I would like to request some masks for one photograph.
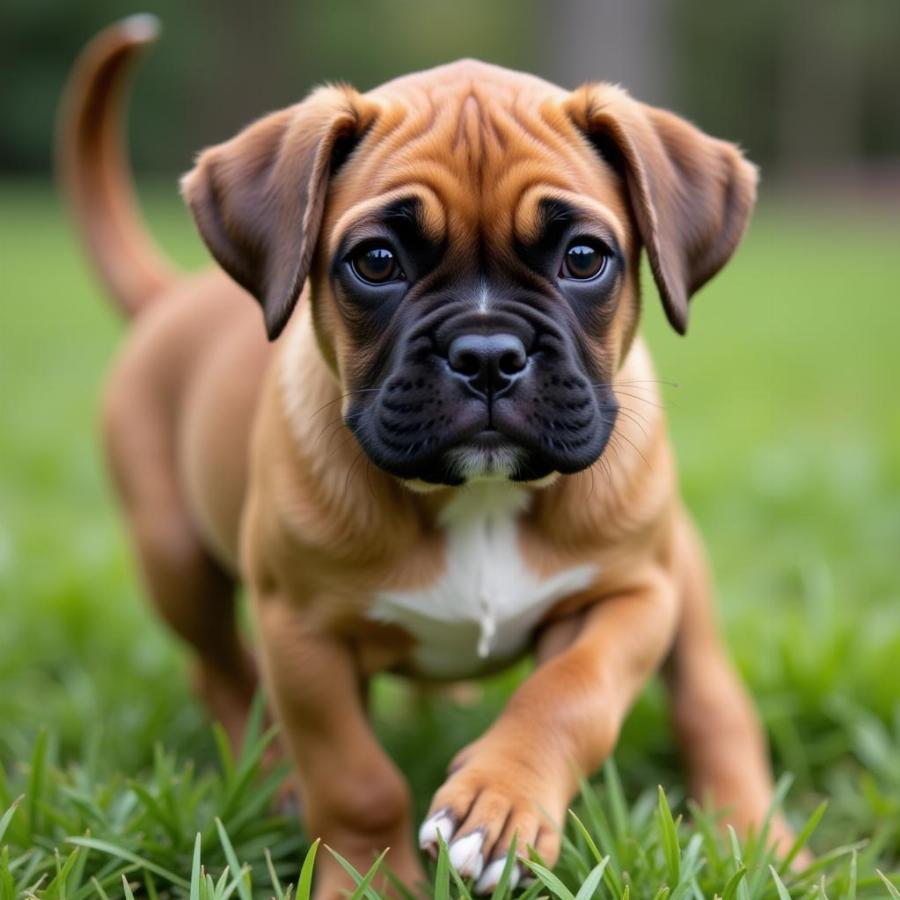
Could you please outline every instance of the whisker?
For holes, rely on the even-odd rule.
[[[363,389],[354,389],[328,401],[312,413],[309,417],[311,419],[328,407],[334,404],[342,401],[348,397],[358,394],[375,392],[376,394],[381,388],[371,388],[367,389]]]
[[[616,389],[614,394],[618,397],[627,397],[630,399],[638,400],[659,409],[666,409],[664,405],[646,397],[628,392],[620,389]]]
[[[646,458],[643,453],[634,442],[623,433],[624,432],[614,430],[612,437],[613,441],[617,436],[626,441],[640,457],[646,466],[650,468],[649,462]]]
[[[613,479],[611,463],[604,449],[604,454],[600,457],[599,461],[601,465],[601,469],[606,479],[607,484],[610,490],[613,490]]]
[[[646,379],[620,380],[614,379],[612,383],[615,386],[620,384],[633,386],[643,384],[656,384],[671,387],[679,390],[682,386],[680,383],[666,380],[656,379]]]
[[[326,423],[320,431],[313,446],[317,448],[319,443],[326,433],[330,430],[330,434],[325,447],[326,452],[330,449],[330,445],[335,436],[341,433],[346,428],[344,420],[340,419],[336,421]]]
[[[649,439],[649,436],[645,427],[646,420],[642,420],[638,413],[625,406],[620,406],[619,412],[625,415],[634,425],[640,429],[645,438]]]
[[[346,419],[342,417],[326,423],[320,431],[315,440],[314,445],[316,448],[328,429],[332,430],[325,447],[326,453],[330,449],[331,443],[336,434],[340,433],[344,427],[351,435],[353,430],[349,427],[355,417],[349,415]]]
[[[377,498],[371,482],[371,476],[372,464],[370,459],[366,455],[366,480],[367,486],[373,501],[377,503]]]
[[[610,490],[614,490],[612,467],[612,463],[604,450],[604,454],[600,459],[606,463],[606,475]],[[617,463],[622,464],[621,448],[611,439],[606,448],[616,455]]]
[[[638,418],[642,422],[646,424],[650,424],[649,420],[645,414],[624,404],[620,403],[613,405],[603,404],[599,406],[600,412],[609,412],[616,413],[623,411],[630,413]]]
[[[353,473],[360,459],[364,456],[364,451],[360,449],[350,466],[347,473],[344,488],[343,501],[346,501],[350,483]]]

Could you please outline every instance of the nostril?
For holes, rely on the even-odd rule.
[[[487,357],[485,344],[486,340],[482,335],[467,334],[456,337],[448,348],[447,360],[452,370],[466,378],[472,378],[479,375],[484,369]]]
[[[451,366],[455,371],[467,377],[472,377],[480,373],[481,367],[481,360],[475,353],[469,352],[463,352],[450,359]]]
[[[524,369],[527,361],[523,346],[520,353],[519,349],[514,350],[510,350],[502,354],[498,362],[498,369],[501,374],[511,376],[519,373]]]

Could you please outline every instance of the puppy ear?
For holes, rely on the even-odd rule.
[[[269,338],[274,340],[284,328],[303,288],[314,253],[323,216],[330,175],[352,149],[372,120],[372,111],[355,90],[346,87],[325,87],[313,92],[304,102],[256,121],[231,140],[201,152],[194,169],[182,179],[182,190],[204,242],[223,269],[258,300],[262,308]]]
[[[755,202],[757,171],[734,144],[712,138],[684,120],[668,112],[639,103],[618,87],[601,84],[582,86],[566,102],[566,111],[603,157],[623,175],[638,229],[669,321],[680,334],[686,333],[689,298],[717,273],[732,256],[744,232]]]

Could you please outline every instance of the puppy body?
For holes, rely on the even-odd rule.
[[[385,669],[436,680],[480,675],[533,650],[538,665],[488,732],[458,755],[419,835],[428,850],[442,834],[459,869],[490,891],[513,839],[555,861],[563,815],[578,783],[610,754],[627,710],[644,683],[666,660],[676,728],[697,796],[712,796],[740,827],[761,822],[772,795],[760,726],[717,638],[702,550],[681,503],[649,355],[636,333],[640,250],[646,248],[670,321],[684,331],[688,296],[725,264],[752,207],[754,174],[733,148],[660,111],[647,110],[613,87],[595,86],[572,94],[527,76],[468,61],[397,80],[362,97],[349,89],[322,89],[296,108],[263,119],[233,141],[205,153],[185,183],[185,193],[212,253],[243,289],[221,272],[178,278],[140,247],[121,183],[107,100],[120,70],[149,36],[133,23],[105,33],[87,52],[71,88],[63,168],[86,239],[109,285],[138,316],[110,379],[104,411],[108,452],[150,592],[169,623],[197,650],[199,686],[235,741],[240,739],[257,665],[238,640],[231,607],[236,579],[246,582],[259,626],[262,673],[298,773],[307,826],[363,869],[387,845],[393,869],[412,882],[422,873],[412,842],[408,790],[369,730],[359,685]],[[586,247],[606,247],[608,268],[589,280],[563,278],[552,234],[574,228]],[[403,285],[354,281],[353,247],[382,247],[387,233],[403,259]],[[499,332],[506,344],[487,376],[452,347],[486,349]],[[336,897],[347,884],[337,864],[322,860],[318,896]],[[269,344],[245,288],[260,301],[269,333]],[[126,271],[109,257],[136,260]]]

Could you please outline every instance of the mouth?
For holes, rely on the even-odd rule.
[[[489,427],[481,430],[466,440],[460,443],[473,448],[478,449],[489,450],[503,448],[516,448],[515,443],[506,435],[494,428]]]
[[[348,423],[373,463],[396,477],[451,486],[474,481],[503,481],[529,482],[543,479],[554,473],[571,474],[592,465],[604,448],[613,422],[607,421],[598,429],[596,416],[584,416],[573,428],[561,413],[524,411],[502,400],[493,409],[493,417],[485,405],[468,402],[449,408],[436,428],[439,414],[423,421],[422,411],[415,405],[402,420],[389,405],[383,418],[351,416]],[[386,421],[394,430],[379,428]]]
[[[397,478],[451,486],[478,480],[538,481],[554,473],[571,474],[591,466],[603,451],[615,417],[609,397],[599,396],[599,388],[572,366],[527,367],[514,389],[498,395],[476,396],[456,378],[448,378],[445,369],[429,353],[424,362],[411,363],[383,381],[377,393],[363,395],[345,416],[348,425],[373,463]]]

